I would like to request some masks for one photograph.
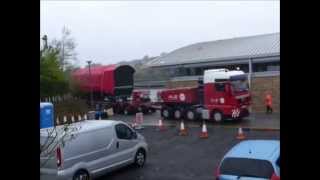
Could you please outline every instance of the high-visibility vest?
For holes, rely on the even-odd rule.
[[[265,101],[265,105],[270,106],[272,106],[272,97],[269,93],[268,95],[266,95]]]

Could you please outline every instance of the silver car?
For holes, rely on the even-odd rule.
[[[80,180],[84,179],[86,180],[93,179],[110,171],[126,165],[134,164],[141,168],[145,163],[148,150],[147,144],[143,136],[138,133],[125,123],[120,121],[104,120],[90,120],[79,122],[66,126],[59,126],[43,129],[40,130],[40,180],[49,180],[53,179],[58,180]]]

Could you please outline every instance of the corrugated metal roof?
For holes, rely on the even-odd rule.
[[[173,51],[164,56],[157,58],[154,60],[149,62],[148,66],[154,67],[159,66],[164,66],[181,64],[196,63],[213,61],[230,60],[246,58],[262,57],[278,55],[280,54],[280,33],[271,33],[273,34],[268,34],[236,38],[221,40],[206,42],[198,43],[183,47]]]

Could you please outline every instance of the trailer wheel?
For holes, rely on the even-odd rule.
[[[124,110],[124,115],[129,115],[129,111],[126,107]]]
[[[148,114],[150,110],[146,107],[143,107],[142,110],[143,114]]]
[[[223,115],[220,111],[216,110],[213,112],[213,118],[215,122],[221,122],[223,119]]]
[[[177,119],[181,119],[182,115],[182,110],[180,109],[175,109],[174,112],[174,118]]]
[[[161,111],[162,118],[163,116],[165,119],[169,119],[171,115],[171,111],[167,108],[163,108]]]
[[[192,121],[196,119],[196,115],[194,110],[193,109],[189,109],[188,111],[187,109],[186,116],[187,120],[188,120]]]

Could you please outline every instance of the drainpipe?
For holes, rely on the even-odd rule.
[[[251,89],[252,73],[253,71],[252,64],[252,58],[250,58],[248,63],[249,67],[249,73],[248,77],[249,87]]]
[[[251,86],[252,78],[252,74],[253,70],[252,63],[252,58],[250,58],[248,63],[249,67],[249,72],[248,76],[249,88],[251,91],[252,84]],[[249,109],[250,115],[252,112],[252,105],[250,105]]]

